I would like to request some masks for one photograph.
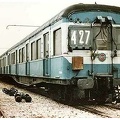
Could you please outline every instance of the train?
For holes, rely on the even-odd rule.
[[[110,103],[115,101],[120,102],[120,7],[108,5],[96,4],[88,4],[78,3],[70,6],[64,9],[37,29],[23,39],[0,56],[0,75],[1,77],[5,76],[13,78],[17,83],[27,86],[35,86],[38,88],[43,88],[49,95],[53,97],[57,100],[64,101],[67,103],[74,103],[78,102],[83,103],[83,102]]]

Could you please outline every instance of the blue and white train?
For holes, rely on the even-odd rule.
[[[4,53],[0,57],[0,72],[1,76],[8,76],[13,78],[17,82],[24,85],[28,86],[35,85],[38,87],[43,87],[47,90],[49,94],[53,96],[57,99],[70,102],[75,100],[80,101],[96,101],[102,103],[106,102],[110,102],[114,100],[119,100],[120,70],[120,7],[104,5],[92,4],[75,4],[65,9],[58,14],[40,27]],[[114,92],[117,91],[118,93]]]

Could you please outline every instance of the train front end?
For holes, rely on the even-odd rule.
[[[71,82],[72,84],[76,84],[78,88],[75,92],[77,93],[77,97],[74,94],[74,97],[78,98],[82,99],[84,98],[88,101],[96,101],[102,103],[107,102],[111,102],[115,101],[119,102],[120,98],[119,88],[120,82],[120,28],[120,13],[116,11],[112,11],[112,6],[111,8],[106,6],[106,8],[102,6],[98,5],[98,6],[93,5],[93,9],[92,6],[91,4],[91,10],[85,6],[83,7],[82,11],[73,13],[70,14],[68,18],[70,22],[74,22],[74,24],[69,25],[68,28],[68,43],[69,57],[65,58],[70,62],[71,66],[71,70],[70,72],[71,78]],[[70,58],[71,55],[71,60]]]

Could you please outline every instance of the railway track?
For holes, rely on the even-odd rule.
[[[120,118],[120,104],[119,106],[117,105],[109,104],[106,104],[102,105],[89,105],[91,106],[87,105],[75,107],[78,109],[82,110],[86,112],[86,111],[92,113],[96,115],[98,115],[104,118]],[[51,99],[57,102],[60,102],[55,100],[51,98],[49,98],[51,97],[47,95],[44,91],[45,90],[39,89],[37,90],[34,88],[35,89],[31,88],[26,89],[29,91],[34,92],[38,94],[40,94],[40,90],[41,91],[41,95],[42,95]],[[112,111],[108,113],[107,111]],[[69,105],[67,104],[65,103],[65,105]],[[61,103],[64,104],[64,103],[65,102]]]
[[[75,107],[75,108],[88,112],[98,115],[104,118],[120,118],[120,108],[112,107],[108,105],[101,105],[103,106],[99,105],[88,105],[90,106],[86,105],[81,105],[83,106],[79,106]]]
[[[33,98],[31,103],[27,103],[24,101],[23,101],[19,103],[15,102],[15,100],[13,96],[11,96],[7,95],[2,92],[2,88],[6,87],[7,88],[9,89],[15,85],[10,85],[5,83],[1,83],[0,81],[0,96],[1,94],[0,101],[0,118],[84,118],[89,118],[89,117],[93,118],[97,118],[97,116],[87,112],[80,110],[74,108],[67,105],[61,104],[50,99],[46,97],[41,96],[41,95],[30,92],[27,90],[16,87],[18,90],[19,91],[26,92],[24,93],[29,93],[31,96]],[[39,94],[39,91],[38,92]]]
[[[108,108],[120,110],[120,105],[114,104],[116,105],[108,104],[103,105],[107,107],[108,107]]]
[[[99,115],[106,118],[107,116],[107,118],[111,118],[111,117],[107,115],[103,112],[95,109],[96,108],[92,108],[85,106],[79,106],[75,108],[82,110],[86,112],[86,111],[91,113]]]
[[[111,104],[108,104],[104,105],[83,105],[75,106],[74,108],[81,110],[86,112],[91,113],[94,115],[101,116],[99,117],[106,118],[120,118],[120,107],[116,105],[111,105],[113,104],[109,105]],[[3,118],[5,117],[3,113],[1,111],[0,113],[0,117]],[[39,93],[39,89],[38,91],[35,90],[37,89],[33,89],[32,93],[33,92],[37,92]],[[31,90],[30,89],[32,88],[29,88],[30,92]]]

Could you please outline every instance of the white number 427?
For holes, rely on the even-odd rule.
[[[78,31],[79,35],[79,38],[78,43],[82,45],[82,44],[86,44],[87,46],[89,39],[90,35],[90,31],[88,30],[80,30]],[[77,31],[76,30],[72,32],[71,41],[73,41],[74,44],[77,44]]]

